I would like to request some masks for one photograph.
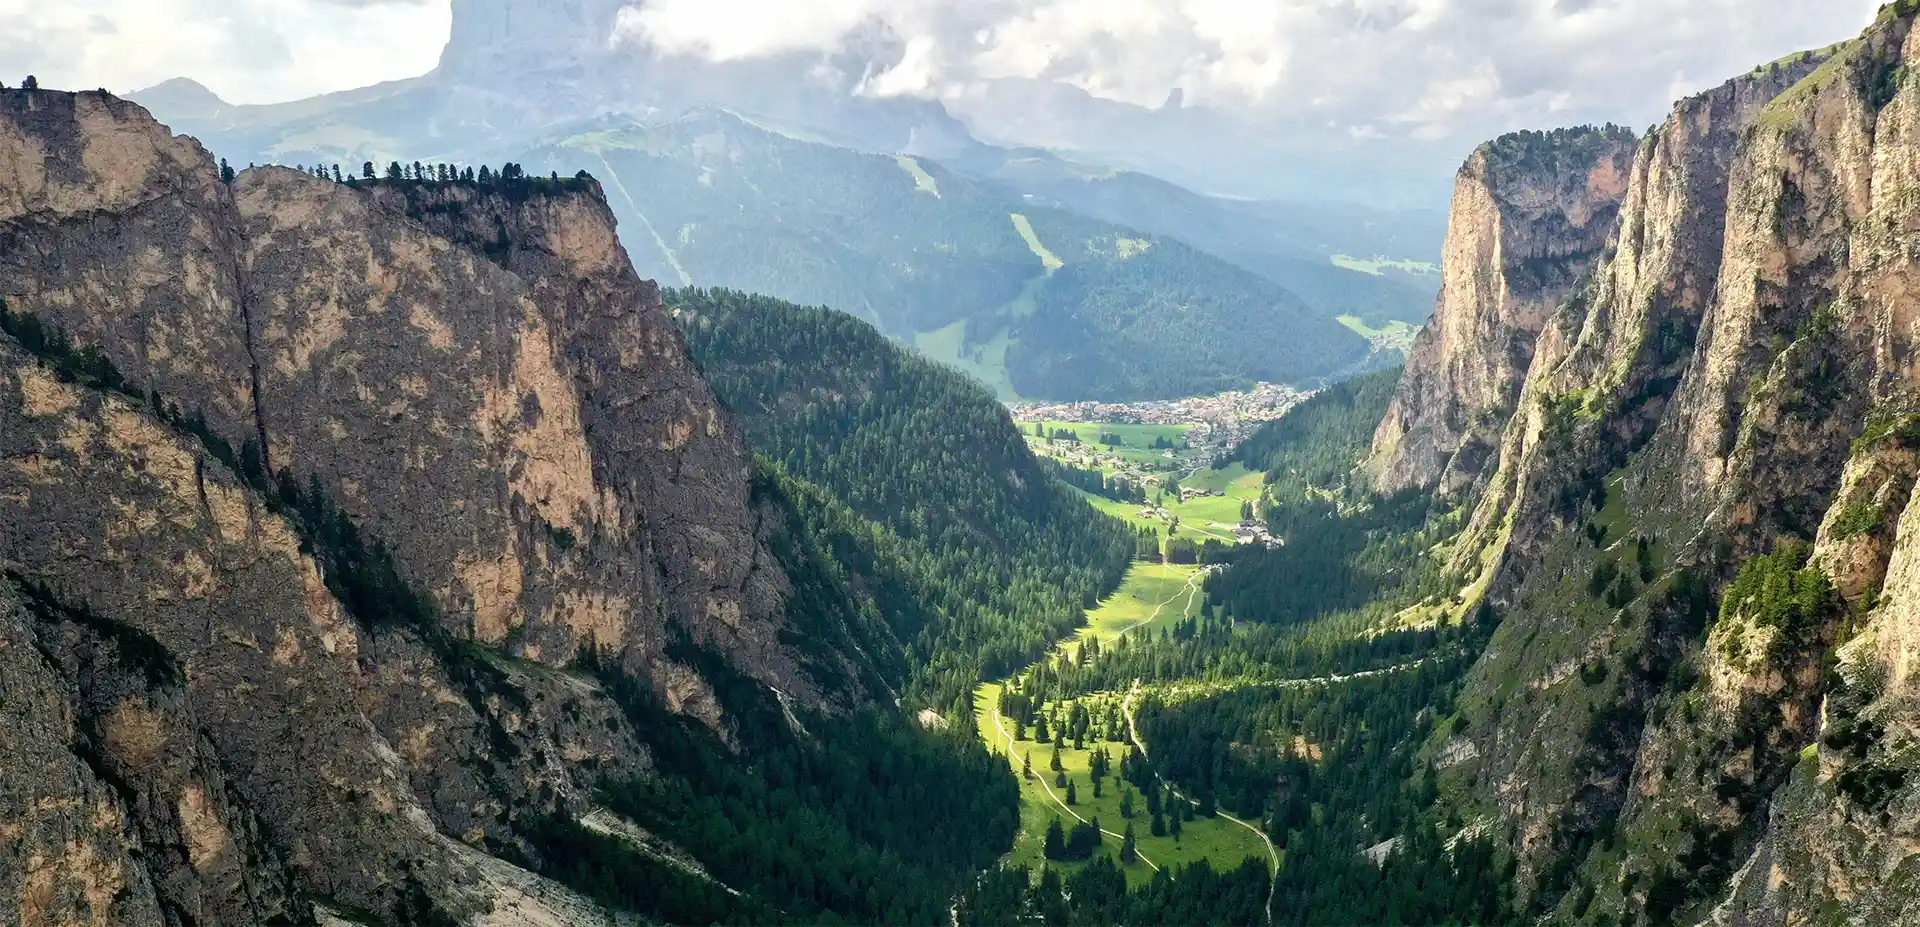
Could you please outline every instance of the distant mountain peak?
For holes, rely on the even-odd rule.
[[[152,110],[163,111],[172,116],[199,116],[214,113],[231,105],[201,83],[186,77],[177,77],[130,94],[130,98]]]
[[[601,57],[612,48],[618,14],[629,0],[453,0],[451,33],[441,59],[441,70],[471,78],[510,77],[515,72],[578,68],[584,62]]]

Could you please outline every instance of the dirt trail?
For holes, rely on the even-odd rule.
[[[1270,886],[1266,909],[1268,924],[1273,922],[1272,906],[1277,886],[1277,877],[1280,865],[1280,857],[1264,829],[1216,808],[1216,814],[1250,831],[1260,838],[1270,857]],[[1133,712],[1133,703],[1140,689],[1137,680],[1122,702],[1122,710],[1126,720],[1131,740],[1144,758],[1148,756],[1146,744],[1139,735]],[[1159,776],[1152,768],[1149,756],[1149,769],[1157,780],[1163,783],[1169,793],[1198,806],[1198,802],[1186,796]]]
[[[1033,781],[1038,782],[1056,806],[1081,823],[1091,823],[1056,794],[1043,776],[1036,775]],[[995,727],[1007,745],[1010,759],[1015,749],[1015,739],[1006,730],[1002,722],[1002,717],[996,705],[991,707]],[[1161,868],[1147,857],[1144,853],[1138,853],[1139,859],[1158,873]],[[1124,834],[1114,832],[1102,828],[1100,832],[1105,836],[1124,841]]]

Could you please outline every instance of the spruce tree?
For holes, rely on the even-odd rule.
[[[1181,819],[1181,815],[1176,814],[1169,819],[1168,824],[1168,830],[1171,836],[1178,842],[1181,836],[1183,827]]]
[[[1159,837],[1166,835],[1166,825],[1162,816],[1156,809],[1152,814],[1150,824],[1150,833],[1152,836]]]
[[[1077,791],[1075,783],[1071,780],[1067,780],[1065,787],[1065,803],[1070,806],[1077,804]],[[1065,773],[1061,773],[1063,778]]]
[[[1130,865],[1138,860],[1138,855],[1135,831],[1130,820],[1125,828],[1120,854],[1120,859],[1123,864]]]
[[[1043,842],[1043,854],[1046,859],[1055,861],[1062,860],[1066,856],[1065,837],[1060,817],[1052,817],[1046,831]]]

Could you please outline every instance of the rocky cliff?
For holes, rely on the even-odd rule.
[[[1590,268],[1613,232],[1636,144],[1631,132],[1609,128],[1511,134],[1479,148],[1459,171],[1443,258],[1442,290],[1434,316],[1417,338],[1396,396],[1376,434],[1368,466],[1378,489],[1437,488],[1452,496],[1472,486],[1495,461],[1500,424],[1510,415],[1533,357],[1535,342],[1548,317]]]
[[[0,92],[0,644],[0,909],[23,924],[312,922],[319,912],[386,922],[592,923],[590,908],[506,860],[528,861],[525,821],[586,813],[600,776],[641,773],[650,764],[642,733],[591,677],[560,671],[583,658],[648,686],[660,703],[732,736],[715,686],[755,685],[794,705],[833,712],[888,693],[836,609],[794,605],[789,512],[756,482],[737,433],[694,368],[652,287],[634,276],[592,180],[342,184],[279,168],[226,178],[195,141],[174,136],[137,106],[100,93]]]
[[[1920,900],[1906,883],[1919,821],[1909,755],[1918,717],[1910,690],[1910,499],[1915,481],[1911,289],[1920,90],[1905,63],[1915,52],[1915,4],[1892,4],[1859,40],[1774,63],[1685,102],[1638,150],[1614,235],[1587,282],[1556,307],[1536,339],[1515,413],[1504,422],[1498,463],[1449,559],[1461,589],[1453,608],[1499,617],[1500,627],[1469,681],[1452,734],[1433,753],[1457,808],[1500,829],[1518,859],[1522,903],[1553,920],[1601,923],[1895,923],[1914,919]]]

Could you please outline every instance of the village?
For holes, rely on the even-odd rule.
[[[1189,450],[1212,450],[1212,457],[1232,450],[1264,422],[1277,419],[1313,394],[1284,384],[1260,383],[1249,389],[1183,399],[1116,403],[1086,401],[1063,403],[1019,403],[1008,406],[1017,422],[1059,421],[1091,423],[1192,426],[1185,434]]]
[[[1154,527],[1164,541],[1168,562],[1195,563],[1205,559],[1207,548],[1256,545],[1279,546],[1257,511],[1263,488],[1259,475],[1234,466],[1217,469],[1240,443],[1263,423],[1280,417],[1311,394],[1279,384],[1262,384],[1250,390],[1178,400],[1129,403],[1029,403],[1010,407],[1035,453],[1064,465],[1070,482],[1090,496],[1102,508],[1137,525]]]

